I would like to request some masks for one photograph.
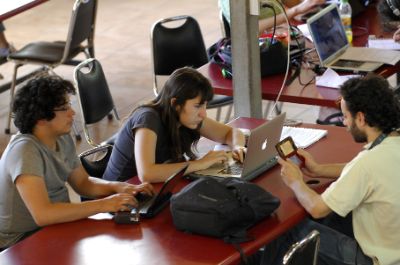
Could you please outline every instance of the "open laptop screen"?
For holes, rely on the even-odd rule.
[[[335,4],[331,4],[331,5],[325,8],[309,19],[307,22],[315,47],[320,58],[322,63],[325,64],[336,58],[337,54],[342,52],[349,46],[343,26],[341,22],[340,16],[337,8]]]

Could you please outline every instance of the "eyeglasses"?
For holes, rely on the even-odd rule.
[[[54,111],[67,111],[72,109],[72,104],[73,103],[69,102],[68,103],[62,106],[55,108]]]

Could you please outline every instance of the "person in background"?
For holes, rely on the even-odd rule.
[[[302,239],[314,229],[320,232],[320,247],[318,255],[318,265],[350,265],[354,264],[363,265],[371,264],[378,265],[393,265],[400,264],[400,194],[398,190],[400,183],[399,173],[400,169],[400,135],[398,129],[400,125],[400,103],[385,79],[376,75],[363,77],[350,79],[341,86],[341,108],[344,115],[344,123],[355,141],[359,143],[366,143],[363,150],[351,161],[346,164],[320,164],[307,152],[299,149],[299,154],[305,158],[305,168],[300,168],[290,160],[278,159],[281,166],[281,175],[284,182],[294,193],[299,202],[314,219],[307,219],[266,247],[264,252],[260,256],[261,264],[281,264],[284,253],[288,250],[290,245]],[[303,174],[313,177],[324,177],[333,178],[334,182],[320,195],[310,188],[303,180]]]
[[[189,164],[186,174],[209,167],[216,163],[221,163],[227,159],[226,151],[211,151],[198,160],[195,153],[196,145],[201,136],[220,143],[227,144],[232,148],[234,158],[243,162],[245,138],[240,131],[211,119],[207,117],[206,108],[208,102],[213,98],[213,90],[209,81],[195,69],[186,67],[174,71],[164,85],[158,96],[150,102],[134,110],[119,132],[110,159],[103,177],[105,179],[122,181],[130,177],[137,175],[141,181],[152,182],[162,182],[185,165]]]
[[[121,182],[111,182],[89,177],[79,161],[70,131],[75,113],[71,107],[69,95],[75,93],[74,86],[69,82],[53,76],[41,76],[28,81],[24,86],[17,91],[12,108],[14,116],[14,122],[19,132],[12,137],[0,160],[0,250],[9,247],[41,227],[53,224],[73,221],[103,212],[125,211],[137,205],[134,195],[140,192],[152,194],[154,190],[150,184],[133,185]],[[77,203],[70,203],[66,181],[80,195],[96,199]]]
[[[259,35],[261,35],[266,31],[270,30],[274,25],[274,13],[271,8],[261,6],[265,3],[271,5],[274,9],[277,15],[276,18],[276,24],[279,25],[287,22],[286,20],[277,1],[278,0],[267,1],[259,0],[260,5],[259,26]],[[306,0],[298,2],[293,3],[293,1],[287,0],[282,3],[289,6],[284,8],[286,8],[286,13],[288,17],[288,20],[293,19],[295,16],[306,13],[314,8],[318,5],[324,4],[326,0]],[[230,14],[230,9],[229,0],[219,0],[219,7],[224,17],[225,17],[229,24],[231,23]]]
[[[394,35],[393,33],[393,38],[396,42],[400,42],[400,1],[398,0],[381,0],[378,5],[377,8],[381,18],[384,27],[389,30],[395,30]]]
[[[4,24],[1,21],[0,23],[0,60],[2,59],[6,59],[9,54],[15,50],[9,43],[7,40],[4,32],[5,30]]]

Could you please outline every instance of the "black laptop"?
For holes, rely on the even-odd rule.
[[[117,223],[131,223],[140,221],[139,220],[137,212],[138,210],[140,217],[151,218],[158,214],[159,212],[167,206],[172,195],[173,190],[175,187],[183,177],[188,165],[186,165],[177,172],[171,176],[166,180],[158,193],[153,196],[149,196],[141,193],[136,196],[139,204],[138,207],[133,209],[129,212],[119,212],[115,213],[114,220]]]

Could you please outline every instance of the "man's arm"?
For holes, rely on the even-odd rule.
[[[47,189],[43,178],[35,175],[19,175],[15,182],[21,197],[38,226],[42,226],[59,223],[78,220],[100,212],[115,212],[121,210],[127,210],[127,205],[133,205],[137,204],[132,195],[124,193],[116,194],[102,199],[83,202],[81,203],[52,203],[49,198]]]
[[[133,196],[140,192],[143,192],[149,194],[153,194],[154,192],[153,187],[149,184],[145,183],[138,185],[134,185],[127,183],[123,182],[111,181],[107,181],[99,178],[89,177],[82,165],[72,171],[72,172],[68,179],[69,183],[74,190],[81,195],[86,196],[92,198],[96,198],[108,196],[112,194],[119,193],[125,193],[129,194]]]
[[[298,149],[298,154],[299,154],[305,158],[305,167],[301,169],[305,174],[311,177],[339,178],[337,177],[339,177],[343,169],[346,164],[345,163],[327,164],[320,164],[316,162],[311,154],[306,151],[302,149]]]
[[[303,180],[303,175],[299,167],[291,161],[289,160],[286,161],[280,158],[279,157],[278,163],[282,166],[281,170],[281,174],[282,178],[286,185],[290,187],[294,192],[296,197],[300,203],[313,218],[322,218],[328,215],[332,211],[326,204],[323,200],[321,196],[307,186],[307,185]]]

